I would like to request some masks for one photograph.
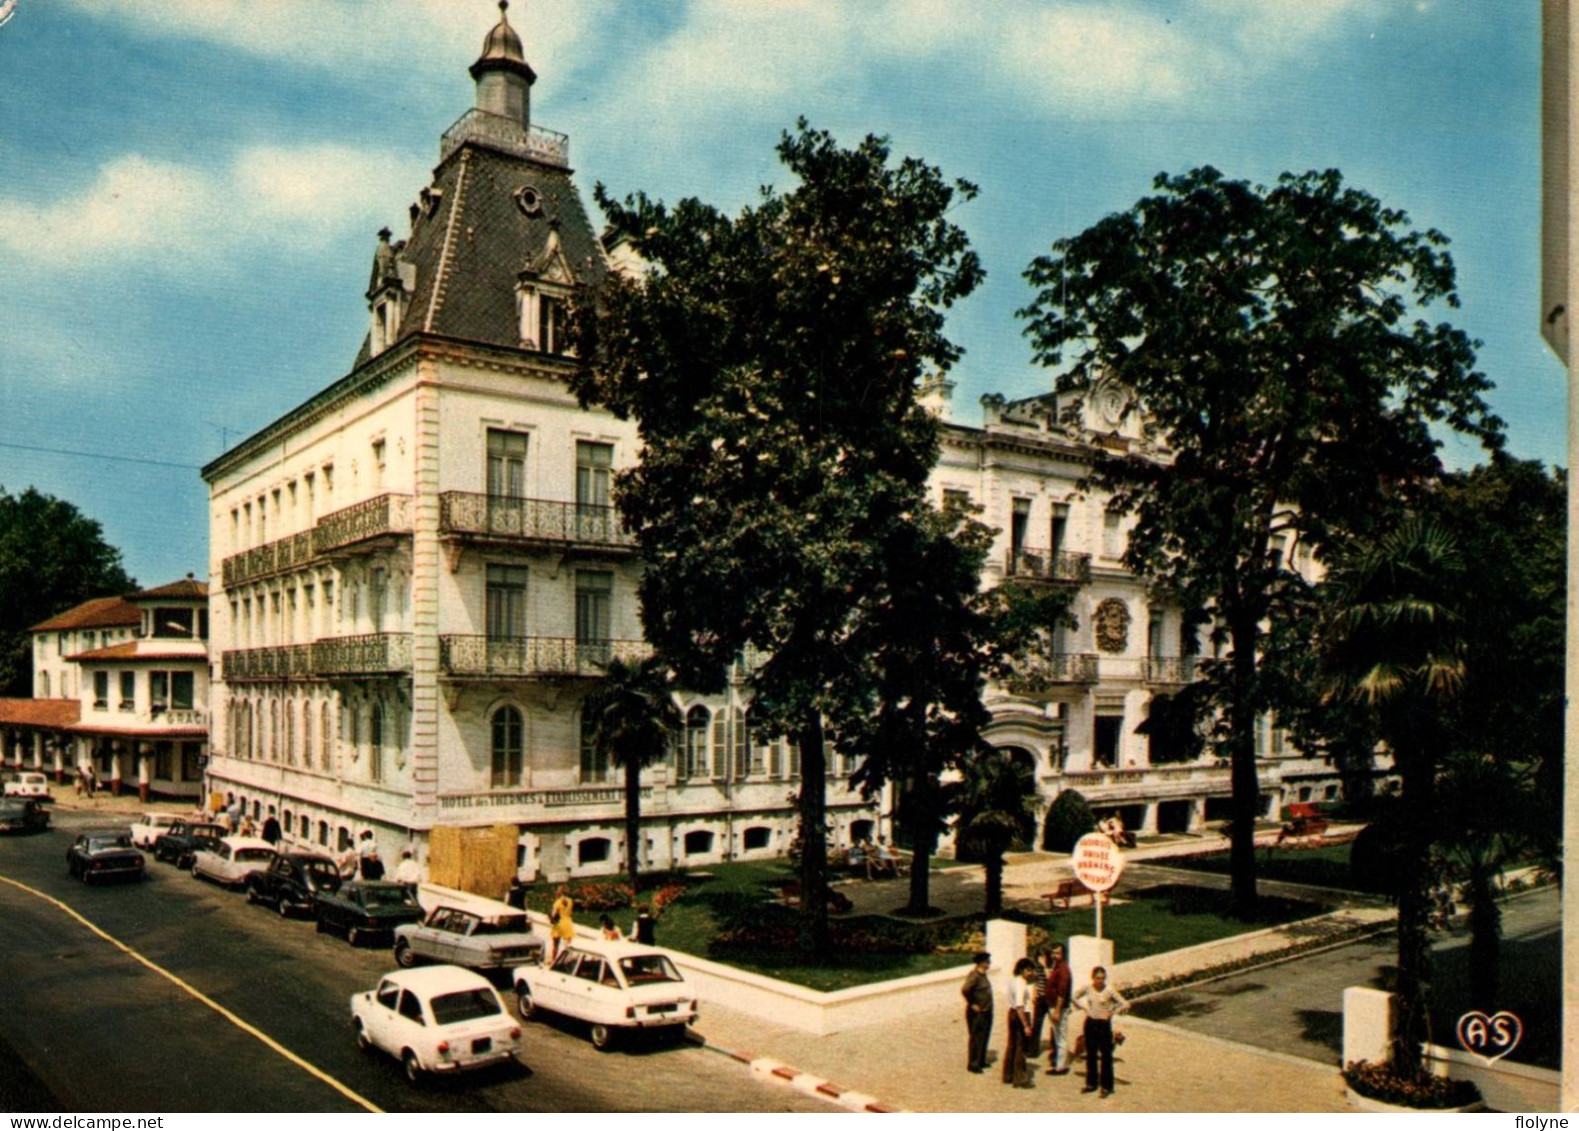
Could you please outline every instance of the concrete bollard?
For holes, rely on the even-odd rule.
[[[1077,993],[1091,982],[1091,970],[1096,966],[1103,966],[1111,971],[1114,964],[1114,945],[1112,939],[1085,935],[1076,935],[1069,938],[1068,957],[1072,980],[1072,992]]]
[[[1386,1064],[1391,1058],[1392,1007],[1393,994],[1367,987],[1347,987],[1343,994],[1343,1024],[1342,1065],[1364,1060],[1372,1064]]]

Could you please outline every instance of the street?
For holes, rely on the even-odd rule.
[[[834,1111],[831,1105],[755,1079],[740,1064],[686,1044],[628,1044],[600,1054],[571,1022],[527,1023],[523,1065],[411,1088],[393,1058],[357,1051],[349,1021],[349,999],[394,966],[387,947],[353,949],[340,937],[316,934],[311,920],[286,921],[236,894],[151,861],[145,883],[87,887],[68,878],[63,856],[78,830],[110,826],[104,815],[56,810],[51,833],[0,840],[0,980],[6,1003],[0,1014],[0,1109],[37,1110],[47,1102],[66,1111],[692,1111]],[[59,901],[109,938],[102,936],[50,900]]]

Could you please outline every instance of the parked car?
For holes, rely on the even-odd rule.
[[[381,882],[349,882],[341,885],[337,890],[319,892],[312,905],[319,933],[331,931],[344,932],[353,947],[371,935],[390,935],[399,925],[421,921],[424,916],[423,908],[405,885]]]
[[[480,975],[449,964],[418,970],[392,972],[382,977],[374,990],[353,995],[350,1000],[352,1021],[359,1047],[365,1050],[375,1047],[401,1060],[410,1082],[418,1084],[426,1073],[445,1074],[507,1061],[517,1054],[522,1030],[502,1002],[497,990]]]
[[[116,831],[82,833],[65,854],[69,874],[85,884],[104,879],[143,879],[145,874],[145,857],[132,846],[128,833]]]
[[[177,822],[184,819],[174,814],[160,813],[143,813],[130,827],[130,838],[134,846],[140,849],[153,850],[159,837],[170,831]]]
[[[608,1049],[617,1033],[644,1030],[681,1031],[698,1017],[696,995],[664,952],[628,942],[577,939],[563,950],[550,966],[523,966],[512,973],[520,1015],[524,1021],[544,1010],[590,1023],[591,1043],[600,1050]]]
[[[27,832],[46,831],[50,826],[50,816],[39,801],[31,798],[6,797],[0,800],[0,833]]]
[[[247,878],[247,898],[250,903],[272,904],[282,917],[288,917],[295,911],[310,911],[319,892],[337,891],[342,881],[335,863],[329,856],[311,852],[286,851],[277,853],[266,868],[255,872]]]
[[[525,913],[511,909],[506,913],[486,914],[481,911],[441,905],[434,908],[423,921],[404,924],[395,929],[394,956],[400,966],[410,968],[422,961],[451,963],[477,970],[503,969],[529,962],[541,962],[547,940],[534,932]]]
[[[154,841],[154,855],[156,860],[174,864],[177,868],[185,869],[190,867],[201,837],[216,841],[226,836],[226,829],[221,825],[182,818],[177,820],[168,830]]]
[[[41,772],[22,771],[17,773],[3,784],[3,797],[31,798],[43,801],[52,800],[47,776]]]
[[[228,836],[211,843],[206,842],[195,852],[191,866],[192,876],[200,878],[207,877],[227,886],[235,887],[245,884],[249,876],[268,867],[275,855],[275,847],[259,838]]]

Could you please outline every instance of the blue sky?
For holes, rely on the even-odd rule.
[[[536,71],[533,123],[568,132],[578,184],[589,203],[592,184],[737,207],[779,176],[771,146],[800,113],[848,143],[871,131],[981,187],[981,196],[954,213],[983,256],[990,278],[949,320],[967,355],[957,369],[953,419],[976,424],[983,392],[1028,396],[1049,388],[1049,374],[1032,367],[1013,312],[1029,295],[1019,273],[1052,242],[1145,195],[1155,174],[1211,163],[1232,176],[1268,183],[1282,171],[1327,167],[1452,238],[1464,307],[1453,319],[1476,338],[1516,455],[1565,463],[1565,374],[1539,339],[1539,4],[1394,0],[518,0],[509,13]],[[206,494],[196,468],[346,372],[367,326],[363,292],[378,227],[404,232],[407,206],[427,180],[441,132],[473,103],[468,67],[498,14],[490,0],[22,0],[0,32],[0,487],[32,486],[70,500],[100,522],[143,584],[207,572]]]

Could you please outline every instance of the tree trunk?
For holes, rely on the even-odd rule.
[[[1429,1039],[1426,994],[1430,976],[1430,951],[1431,874],[1429,856],[1432,839],[1433,782],[1430,755],[1417,750],[1406,753],[1396,742],[1393,747],[1402,779],[1404,838],[1400,850],[1400,878],[1395,1026],[1392,1041],[1393,1071],[1403,1079],[1417,1079],[1423,1071],[1423,1044]]]
[[[1497,869],[1478,858],[1472,863],[1468,881],[1470,938],[1470,1005],[1490,1014],[1496,1010],[1500,986],[1500,956],[1501,912],[1496,900],[1495,877]]]
[[[1254,698],[1256,631],[1240,625],[1233,630],[1232,687],[1229,711],[1229,734],[1231,797],[1230,875],[1233,910],[1237,916],[1247,919],[1253,916],[1257,902],[1254,826],[1260,812],[1255,743],[1256,714]]]
[[[802,903],[798,945],[803,954],[813,958],[824,958],[830,948],[827,896],[826,759],[822,722],[819,712],[810,711],[803,721],[799,735],[801,783],[799,792]]]
[[[641,767],[626,765],[624,769],[624,787],[626,864],[633,900],[639,905],[641,828],[641,786],[640,781]]]
[[[930,861],[935,853],[938,836],[937,823],[937,782],[934,776],[922,773],[909,793],[908,805],[909,811],[908,823],[911,833],[913,854],[909,879],[909,899],[904,912],[915,916],[924,916],[930,913]]]
[[[985,915],[990,919],[1002,913],[1003,891],[1003,875],[1005,863],[1002,853],[994,849],[985,862]]]

